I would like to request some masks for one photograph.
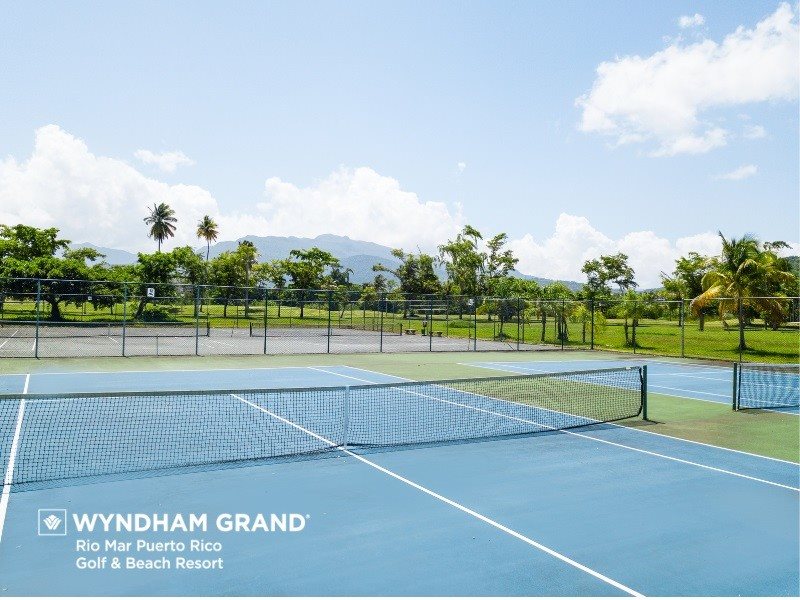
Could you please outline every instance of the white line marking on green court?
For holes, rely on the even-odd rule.
[[[339,446],[330,440],[283,417],[232,393],[233,397],[270,416],[300,431],[333,447],[364,464],[381,472],[456,509],[477,519],[541,551],[610,585],[634,597],[644,597],[644,595],[530,538],[480,513],[442,495],[382,466]]]

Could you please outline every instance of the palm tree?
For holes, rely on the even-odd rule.
[[[197,237],[205,240],[207,244],[206,263],[208,262],[210,250],[210,241],[216,241],[218,236],[218,225],[209,215],[205,215],[198,223],[196,233]]]
[[[148,217],[144,218],[144,222],[151,227],[147,236],[154,238],[158,243],[158,251],[160,252],[162,242],[168,238],[174,236],[176,219],[174,210],[164,202],[153,206]]]
[[[718,302],[718,310],[721,317],[727,314],[736,314],[739,319],[739,351],[746,350],[743,319],[743,308],[749,307],[761,313],[767,321],[772,323],[779,322],[786,309],[786,302],[774,294],[773,287],[776,282],[790,283],[795,279],[794,275],[782,269],[782,263],[769,245],[763,250],[758,240],[749,234],[739,239],[734,238],[726,239],[722,233],[718,232],[722,242],[722,254],[711,261],[711,269],[702,278],[703,292],[693,299],[690,306],[695,316],[714,302]]]

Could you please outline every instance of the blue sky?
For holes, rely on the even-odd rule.
[[[527,273],[574,278],[587,256],[621,249],[631,254],[644,283],[653,283],[678,253],[691,249],[713,251],[713,232],[754,233],[764,238],[799,242],[798,177],[797,6],[773,2],[312,2],[6,3],[0,23],[0,61],[4,66],[0,107],[0,220],[60,226],[71,239],[130,249],[150,248],[140,220],[152,201],[171,201],[184,225],[176,243],[190,241],[196,215],[208,212],[222,222],[222,240],[246,234],[307,235],[330,232],[392,245],[431,250],[468,221],[487,234],[507,231]]]

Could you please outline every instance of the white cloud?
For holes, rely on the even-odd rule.
[[[684,15],[679,18],[679,26],[682,28],[687,28],[700,26],[705,23],[705,18],[700,13],[696,13],[693,15]]]
[[[758,168],[756,165],[750,164],[748,165],[744,165],[730,172],[717,176],[716,179],[731,180],[737,181],[738,180],[742,180],[753,176],[757,174]]]
[[[743,136],[747,139],[758,139],[766,137],[766,131],[764,127],[759,125],[746,125],[743,130]]]
[[[510,241],[509,245],[520,260],[517,267],[522,272],[549,278],[584,281],[585,277],[580,270],[584,262],[604,254],[620,252],[627,254],[636,273],[636,281],[643,288],[660,286],[660,273],[673,271],[675,259],[692,251],[707,255],[717,254],[721,247],[717,233],[710,232],[679,238],[673,242],[650,231],[631,232],[615,240],[594,228],[586,218],[562,213],[557,220],[554,233],[539,243],[530,235]]]
[[[599,64],[591,91],[575,100],[582,113],[579,128],[584,131],[614,137],[616,144],[654,142],[654,156],[703,153],[726,144],[729,132],[702,119],[711,110],[758,102],[797,98],[800,68],[797,14],[788,3],[782,3],[775,11],[749,30],[741,26],[718,43],[708,38],[688,45],[676,40],[664,49],[649,56],[625,56]]]
[[[178,166],[190,166],[196,163],[181,151],[162,152],[158,154],[146,149],[140,149],[135,152],[135,157],[143,163],[147,165],[155,165],[160,171],[170,173],[175,172]]]
[[[434,250],[436,245],[456,233],[463,223],[459,206],[452,210],[442,203],[421,201],[416,194],[401,189],[397,181],[367,168],[338,170],[325,179],[307,188],[300,188],[273,177],[266,181],[265,200],[247,212],[224,212],[209,191],[195,185],[170,185],[144,175],[124,161],[92,154],[85,143],[54,125],[49,125],[36,130],[34,150],[27,160],[19,162],[12,157],[0,161],[0,223],[25,223],[42,227],[59,227],[65,237],[77,242],[82,241],[134,251],[153,249],[155,244],[146,237],[146,227],[142,221],[152,203],[165,202],[175,208],[178,224],[175,238],[167,243],[166,248],[187,244],[197,245],[195,223],[207,213],[220,223],[221,239],[234,239],[248,234],[313,236],[324,233],[332,233],[394,246]]]
[[[467,166],[465,162],[458,162],[457,165],[457,170],[459,174],[462,174]]]
[[[452,209],[439,202],[423,202],[415,193],[401,189],[399,182],[367,168],[341,168],[312,185],[303,188],[274,177],[265,182],[265,199],[245,212],[224,212],[209,191],[194,185],[170,185],[145,176],[122,160],[92,155],[85,143],[52,124],[36,131],[34,150],[27,160],[19,162],[12,157],[0,161],[0,223],[15,224],[20,222],[42,227],[58,227],[68,239],[133,251],[152,251],[156,244],[147,237],[143,219],[154,202],[166,202],[173,207],[179,220],[175,239],[167,242],[166,249],[185,244],[200,246],[194,234],[196,222],[207,213],[220,223],[221,239],[228,240],[248,235],[291,235],[312,237],[327,232],[405,249],[435,252],[437,245],[453,237],[466,222],[458,206]],[[552,235],[538,242],[529,234],[508,243],[520,260],[518,267],[522,272],[548,277],[582,281],[581,267],[584,261],[606,253],[627,252],[641,287],[658,286],[660,271],[671,272],[675,258],[693,250],[707,255],[719,252],[719,241],[715,233],[707,232],[671,241],[649,231],[631,232],[615,240],[597,229],[584,217],[560,214]]]

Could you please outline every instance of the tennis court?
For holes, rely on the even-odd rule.
[[[615,360],[582,360],[496,361],[468,363],[491,371],[523,374],[567,371],[579,368],[609,368],[635,364],[648,364],[648,388],[652,392],[664,395],[732,405],[734,368],[728,364],[701,364],[678,360],[624,358]],[[747,407],[798,415],[798,399],[800,395],[800,373],[795,365],[758,365],[760,371],[754,376],[745,376],[742,392],[745,398],[753,398]],[[746,375],[752,371],[746,363],[740,367]],[[767,392],[769,397],[755,398]],[[745,402],[743,408],[749,403]]]
[[[500,376],[457,382],[416,383],[372,370],[341,365],[288,368],[42,373],[0,375],[0,388],[5,394],[0,445],[6,474],[0,554],[0,592],[9,595],[144,594],[385,595],[798,595],[798,495],[800,487],[798,464],[654,434],[642,419],[641,362],[575,361],[527,363],[488,363],[474,367],[475,375]],[[39,535],[43,516],[90,514],[198,515],[259,514],[293,515],[305,525],[297,531],[222,532],[212,527],[203,532],[77,532],[68,518],[66,535]],[[665,393],[674,386],[711,402],[725,379],[723,371],[653,364],[647,364],[650,392]],[[177,569],[177,554],[167,550],[106,550],[105,542],[184,542],[183,557],[223,561],[224,568]],[[77,568],[77,558],[171,558],[171,568]],[[188,549],[199,540],[223,545],[219,550]],[[84,540],[104,546],[98,551],[75,549]],[[570,373],[542,378],[541,370]]]

